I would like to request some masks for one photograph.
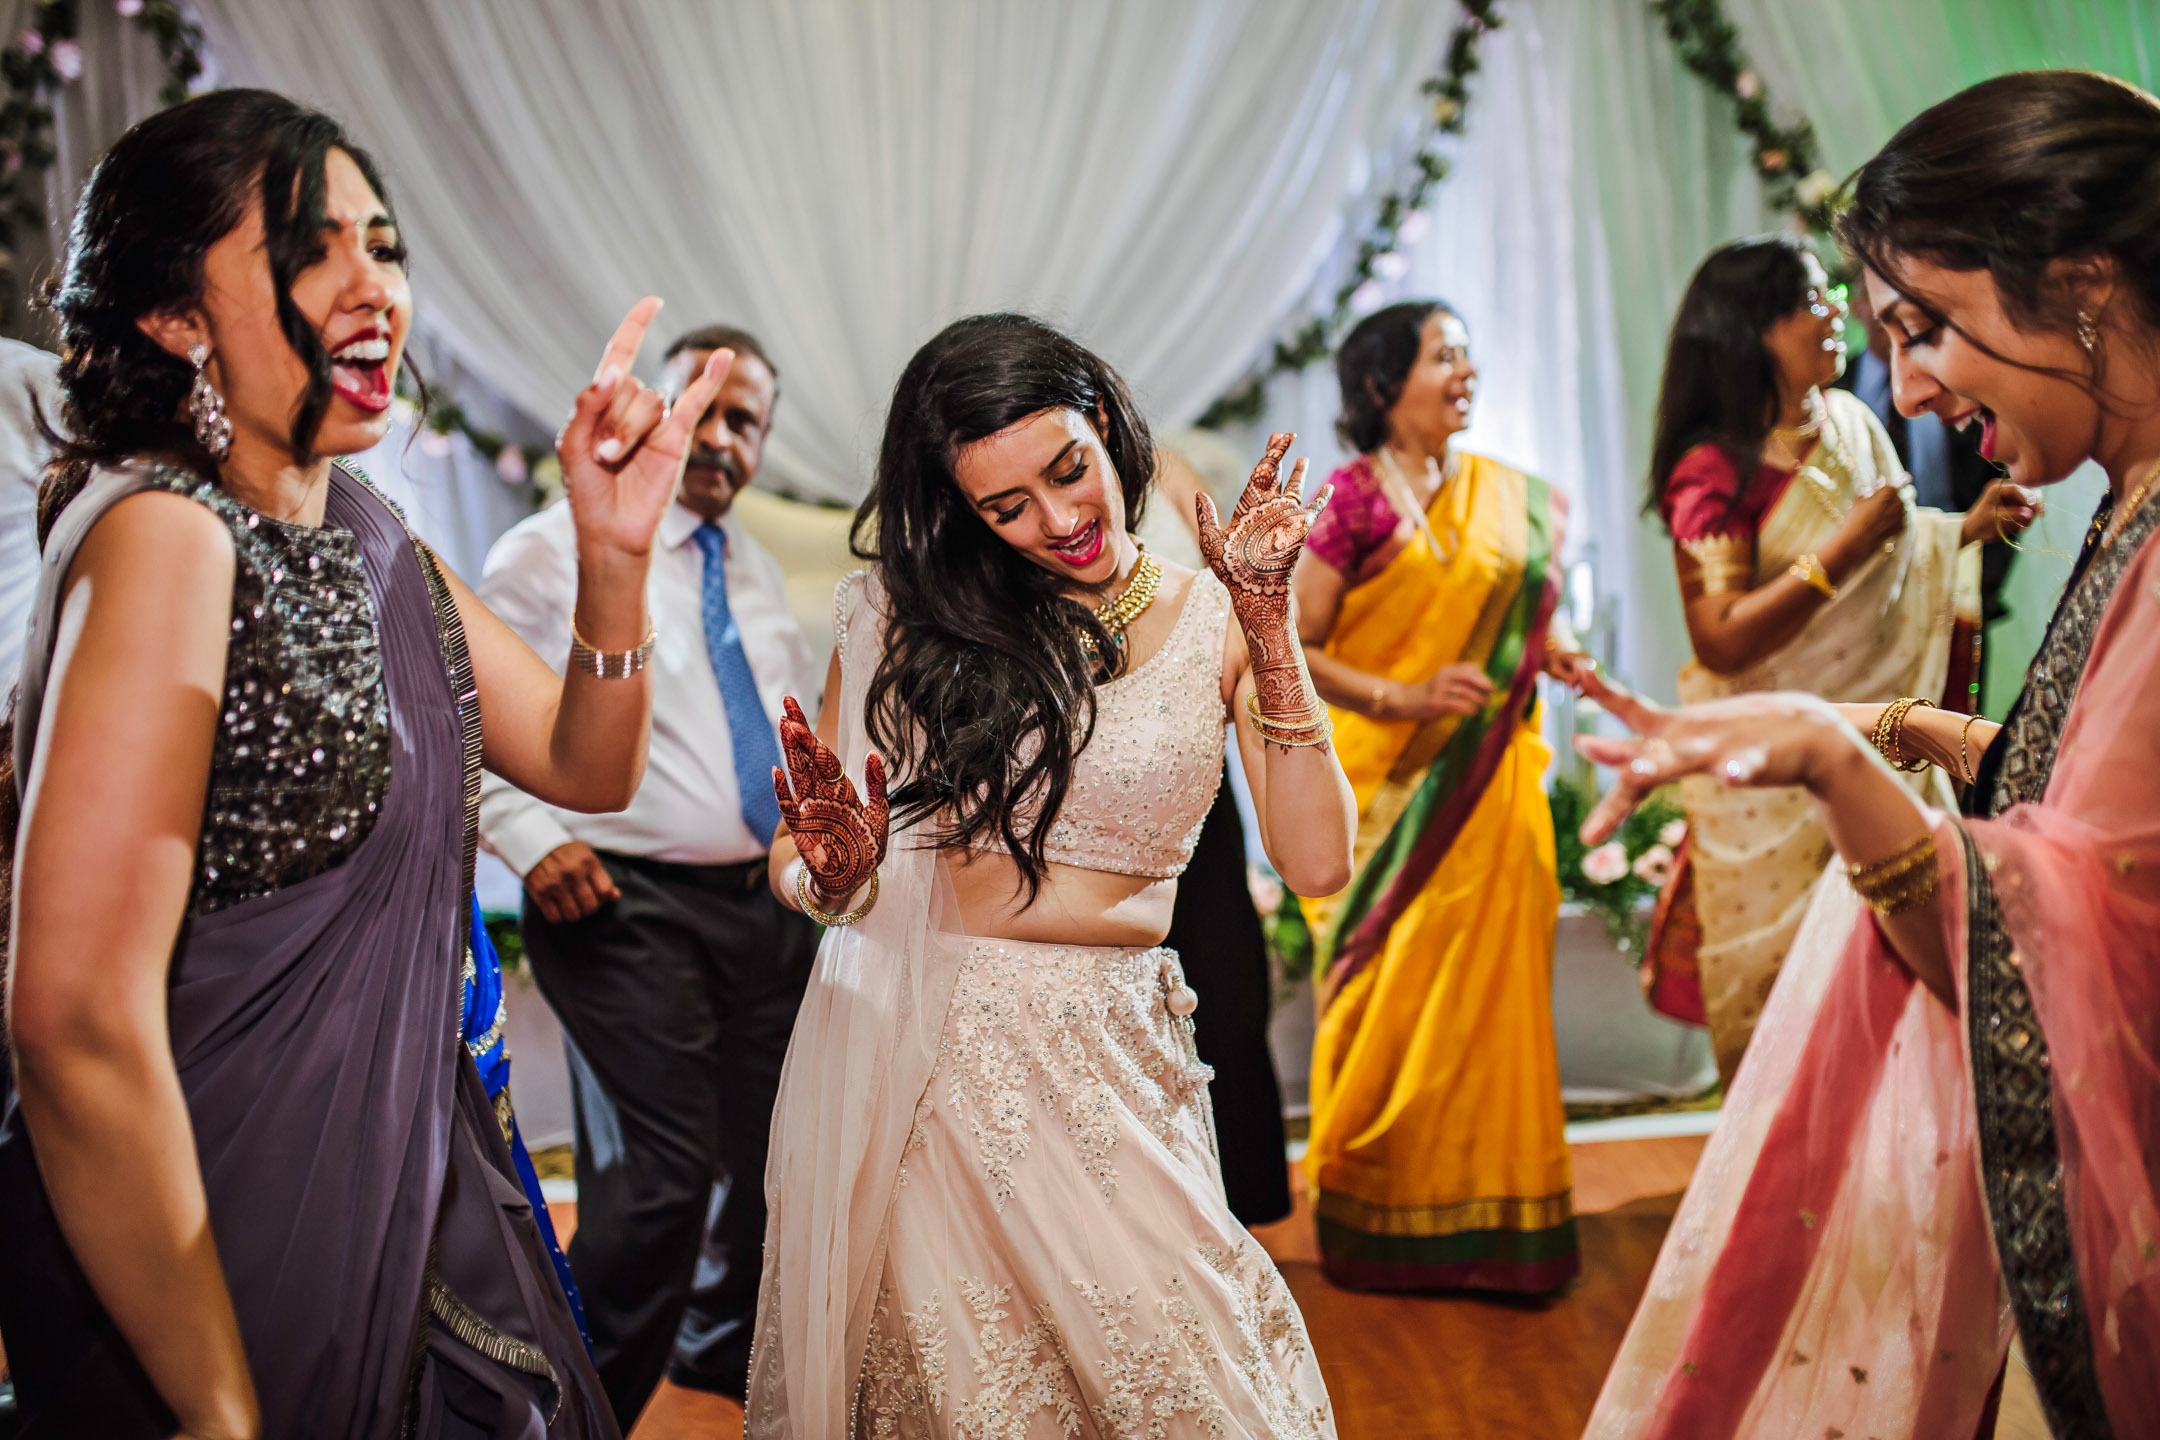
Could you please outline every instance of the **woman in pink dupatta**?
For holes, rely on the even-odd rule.
[[[1581,743],[1622,778],[1584,830],[1600,837],[1652,787],[1688,773],[1746,786],[1804,784],[1843,860],[1821,883],[1588,1427],[1591,1436],[1969,1436],[1989,1433],[2011,1335],[2019,1336],[2050,1426],[2058,1436],[2160,1435],[2160,566],[2160,503],[2145,503],[2160,471],[2160,103],[2097,74],[2038,72],[1989,80],[1921,114],[1860,172],[1842,228],[1892,338],[1899,409],[1983,426],[1983,450],[2022,484],[2048,483],[2093,459],[2110,485],[2024,689],[2003,727],[1922,707],[1880,726],[1884,706],[1835,706],[1801,695],[1755,695],[1670,712],[1610,694],[1638,738]],[[1962,817],[1922,807],[1882,762],[1937,763],[1966,787]],[[1933,848],[1932,884],[1882,885],[1884,860]]]

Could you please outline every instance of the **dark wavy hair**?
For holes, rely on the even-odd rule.
[[[1096,355],[1043,321],[1018,314],[986,314],[954,322],[923,346],[906,365],[895,387],[871,491],[855,516],[851,539],[855,555],[877,564],[890,603],[886,647],[867,692],[868,733],[891,765],[896,822],[934,821],[939,846],[1002,846],[1017,863],[1030,902],[1045,878],[1047,834],[1068,794],[1074,760],[1092,736],[1095,682],[1122,669],[1121,649],[1087,607],[1061,595],[1059,579],[998,538],[968,500],[954,473],[958,452],[1033,415],[1056,409],[1076,410],[1095,425],[1119,480],[1130,527],[1139,517],[1156,463],[1149,430],[1122,379]],[[1081,640],[1085,635],[1108,664],[1098,669]]]
[[[202,300],[205,254],[260,204],[280,329],[310,376],[291,423],[290,447],[303,464],[314,460],[313,442],[332,395],[329,358],[314,327],[291,300],[293,279],[325,254],[326,156],[335,148],[350,156],[393,216],[379,169],[335,119],[274,93],[254,88],[209,92],[146,118],[121,137],[94,167],[72,221],[63,273],[46,301],[60,322],[65,424],[40,502],[40,536],[94,467],[143,454],[164,454],[214,477],[215,467],[181,412],[192,381],[192,368],[142,333],[139,318],[183,309]]]
[[[2013,322],[2027,328],[2076,334],[2078,301],[2070,278],[2050,271],[2057,259],[2113,260],[2118,288],[2147,327],[2160,326],[2160,100],[2122,81],[2089,71],[2049,70],[2007,74],[1974,85],[1911,119],[1856,175],[1837,231],[1845,246],[1936,322],[1952,329],[1993,358],[2010,364],[1901,283],[1902,260],[1910,256],[1953,271],[1988,271]],[[2104,395],[2104,374],[2051,371]]]
[[[1335,427],[1341,442],[1361,454],[1369,454],[1381,448],[1388,436],[1388,415],[1399,400],[1420,349],[1424,324],[1435,314],[1459,314],[1450,303],[1437,299],[1398,302],[1367,315],[1345,337],[1335,358],[1342,405]]]
[[[1742,477],[1753,477],[1761,462],[1762,449],[1776,423],[1781,407],[1778,366],[1762,340],[1774,323],[1806,304],[1810,282],[1804,259],[1811,253],[1799,237],[1777,234],[1734,241],[1711,252],[1692,277],[1672,326],[1655,414],[1646,512],[1660,511],[1666,485],[1682,456],[1707,442],[1720,447]]]

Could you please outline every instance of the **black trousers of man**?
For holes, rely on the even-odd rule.
[[[771,897],[764,860],[732,865],[685,865],[603,852],[600,858],[622,894],[585,920],[556,926],[528,906],[522,928],[536,980],[571,1042],[579,1214],[567,1257],[583,1298],[598,1374],[625,1434],[671,1366],[678,1382],[740,1398],[746,1392],[765,1225],[763,1185],[771,1118],[785,1052],[815,954],[818,928]]]

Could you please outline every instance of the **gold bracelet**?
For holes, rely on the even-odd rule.
[[[1323,709],[1316,720],[1294,724],[1273,719],[1263,714],[1258,708],[1257,694],[1248,695],[1246,706],[1249,722],[1264,741],[1292,748],[1326,745],[1332,733],[1332,717]]]
[[[1889,918],[1928,905],[1938,894],[1937,852],[1932,834],[1924,836],[1882,860],[1848,865],[1848,874],[1854,889],[1876,914]]]
[[[1879,717],[1872,738],[1873,747],[1899,772],[1913,773],[1926,769],[1930,763],[1926,758],[1908,759],[1902,744],[1902,731],[1909,712],[1918,705],[1936,709],[1933,702],[1917,697],[1904,697],[1888,704]]]
[[[1378,719],[1385,718],[1386,704],[1386,682],[1384,681],[1372,687],[1369,698],[1370,706],[1370,718]]]
[[[819,908],[809,895],[809,873],[806,866],[797,873],[796,891],[802,912],[818,924],[829,928],[849,926],[858,922],[869,914],[877,902],[880,877],[874,872],[870,878],[868,895],[862,904],[854,910],[839,914],[829,913]]]
[[[1977,770],[1971,759],[1968,742],[1969,734],[1972,725],[1982,717],[1978,712],[1968,716],[1961,730],[1960,742],[1961,764],[1965,772],[1965,783],[1969,785],[1977,781]]]
[[[1808,553],[1802,555],[1788,567],[1787,573],[1816,589],[1830,600],[1835,600],[1839,592],[1829,575],[1826,568],[1815,554]]]
[[[570,668],[603,679],[619,679],[628,678],[647,668],[656,645],[656,630],[649,627],[643,640],[635,649],[619,652],[606,652],[595,649],[578,633],[574,619],[572,623],[573,640],[569,661]]]

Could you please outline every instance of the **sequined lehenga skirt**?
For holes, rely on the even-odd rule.
[[[1333,1418],[1299,1312],[1274,1265],[1226,1209],[1207,1094],[1210,1071],[1196,1060],[1182,974],[1173,951],[977,941],[956,975],[936,1072],[920,1101],[887,1225],[880,1297],[856,1397],[856,1435],[996,1440],[1078,1437],[1333,1437]]]

